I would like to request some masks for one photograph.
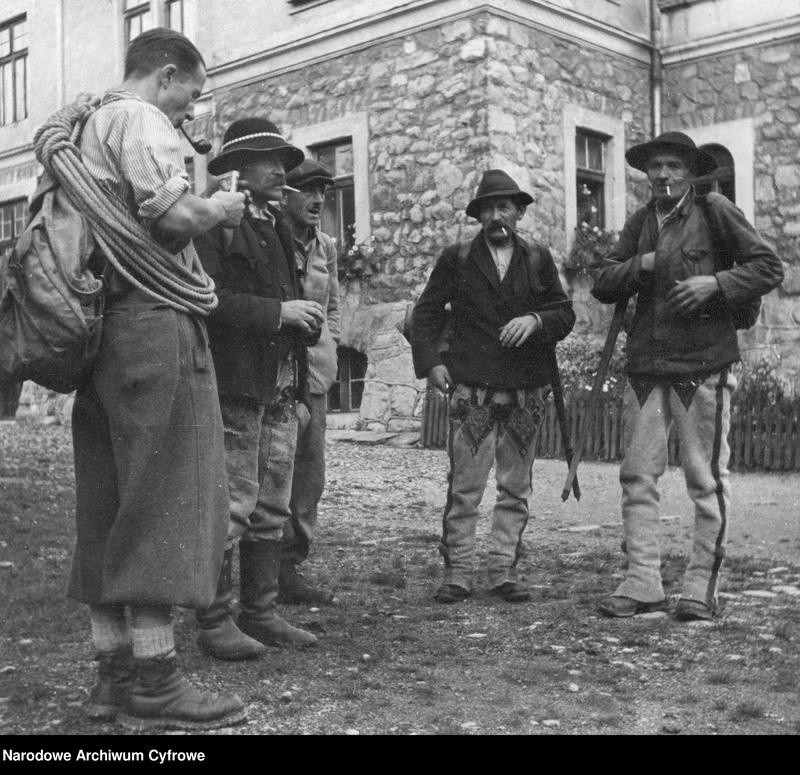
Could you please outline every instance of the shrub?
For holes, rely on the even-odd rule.
[[[753,402],[762,404],[766,402],[772,405],[790,397],[779,374],[781,359],[780,355],[772,351],[761,351],[757,357],[744,357],[742,362],[734,366],[733,372],[738,381],[737,396],[740,402],[744,397]]]
[[[576,395],[591,391],[600,361],[605,341],[592,340],[582,336],[573,335],[560,342],[557,347],[557,355],[564,391]],[[602,391],[617,398],[623,394],[625,383],[625,359],[624,355],[625,333],[621,332],[607,370]]]

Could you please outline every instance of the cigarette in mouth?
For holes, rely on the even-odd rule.
[[[299,190],[295,188],[288,185],[285,185],[281,188],[285,191],[296,193],[299,193]]]
[[[508,236],[508,233],[505,227],[501,227],[501,230],[504,236]]]
[[[669,185],[667,185],[665,186],[666,194],[667,196],[671,196],[671,190]]]

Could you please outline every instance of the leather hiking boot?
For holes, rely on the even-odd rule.
[[[714,609],[702,601],[682,598],[677,603],[674,614],[675,618],[680,621],[709,621],[713,620],[715,613]]]
[[[279,594],[276,602],[283,604],[335,605],[338,601],[332,591],[323,587],[315,587],[299,572],[296,565],[290,562],[283,562],[280,567],[279,576]]]
[[[126,703],[132,686],[134,682],[134,663],[131,648],[125,648],[114,652],[104,653],[98,653],[95,659],[98,664],[98,682],[91,688],[86,708],[86,715],[91,719],[98,721],[113,721]]]
[[[505,601],[510,603],[523,602],[530,600],[531,595],[529,590],[521,583],[514,581],[507,581],[489,590],[490,595],[498,597]]]
[[[240,661],[258,658],[267,652],[263,644],[241,631],[237,626],[232,617],[228,615],[211,627],[201,627],[197,640],[199,646],[207,654],[217,659],[227,661]]]
[[[264,645],[247,636],[238,629],[231,615],[232,593],[232,562],[233,548],[225,551],[215,600],[208,608],[196,610],[196,618],[199,630],[198,644],[203,651],[220,660],[235,661],[257,658],[266,652]]]
[[[175,657],[160,657],[149,659],[136,660],[136,677],[124,710],[117,715],[117,722],[127,729],[138,732],[157,730],[207,730],[234,725],[245,720],[246,710],[242,700],[235,694],[218,694],[200,691],[188,682],[178,671]]]
[[[436,602],[447,604],[455,603],[466,599],[472,595],[471,591],[463,587],[449,583],[443,583],[438,589],[434,595]]]
[[[309,647],[318,645],[318,638],[312,633],[293,626],[273,611],[267,618],[256,620],[241,616],[238,623],[240,630],[263,644],[281,646]]]
[[[282,549],[281,543],[276,541],[254,542],[240,542],[241,613],[238,623],[239,630],[266,645],[297,646],[305,647],[314,645],[319,641],[314,634],[292,626],[278,615],[276,608],[279,586],[278,580]]]

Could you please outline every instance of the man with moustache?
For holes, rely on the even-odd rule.
[[[532,492],[532,469],[536,445],[551,381],[550,360],[555,343],[569,334],[576,317],[561,285],[553,259],[548,248],[526,242],[517,233],[517,225],[532,200],[504,170],[486,171],[465,213],[480,222],[481,229],[471,242],[452,245],[444,249],[412,314],[411,339],[415,372],[449,396],[450,415],[448,488],[440,547],[445,563],[444,580],[434,596],[439,603],[453,603],[471,596],[478,510],[492,465],[496,463],[497,499],[493,514],[487,564],[490,593],[508,602],[522,602],[531,598],[527,587],[517,579],[517,564],[523,550],[522,535],[529,517],[528,502]],[[448,316],[444,305],[451,305],[451,327],[445,352],[439,345],[440,333]]]
[[[616,303],[636,295],[635,313],[627,339],[627,382],[623,408],[626,432],[625,455],[620,471],[624,544],[628,559],[627,575],[615,591],[598,605],[601,613],[609,617],[627,617],[667,608],[660,571],[658,478],[666,471],[669,427],[675,424],[687,489],[695,508],[693,547],[674,616],[679,620],[711,620],[716,613],[719,573],[724,556],[731,496],[727,466],[730,398],[737,384],[729,368],[740,359],[736,329],[737,314],[781,282],[783,273],[781,261],[730,201],[715,192],[707,195],[705,201],[694,193],[692,180],[716,169],[716,161],[682,132],[668,132],[628,150],[625,157],[631,166],[647,174],[654,198],[627,221],[614,248],[595,272],[594,294],[601,302]],[[721,249],[729,260],[720,262]]]
[[[287,190],[284,210],[292,230],[297,264],[300,273],[303,298],[317,302],[325,313],[318,342],[307,348],[307,382],[310,417],[299,426],[290,505],[291,516],[284,523],[279,602],[301,604],[329,604],[337,602],[332,590],[311,584],[297,568],[308,558],[316,527],[318,505],[325,483],[326,394],[337,377],[337,347],[340,329],[339,294],[336,245],[334,239],[318,229],[326,188],[335,184],[330,172],[323,164],[307,159],[287,174],[287,184],[296,190]]]
[[[318,642],[314,634],[290,625],[276,611],[282,535],[289,511],[298,422],[297,402],[305,399],[305,346],[317,341],[326,313],[317,301],[301,300],[291,229],[276,203],[282,201],[285,173],[303,162],[304,152],[285,141],[276,125],[260,116],[234,121],[226,131],[220,153],[209,164],[209,172],[215,176],[238,170],[240,189],[250,197],[243,223],[235,229],[215,229],[197,242],[198,255],[217,286],[219,305],[209,320],[210,343],[217,375],[224,428],[230,504],[228,540],[215,603],[197,614],[200,646],[215,658],[237,661],[262,655],[265,645],[311,646]],[[235,543],[239,545],[240,600],[241,614],[236,624],[233,619],[231,566]]]

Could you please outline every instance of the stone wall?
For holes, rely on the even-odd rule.
[[[766,350],[780,356],[783,375],[794,385],[795,392],[800,390],[800,238],[800,87],[800,40],[777,44],[756,46],[668,68],[664,75],[664,122],[667,127],[685,128],[744,118],[753,118],[756,134],[755,163],[755,226],[774,247],[784,262],[786,277],[782,286],[765,298],[759,323],[748,332],[741,334],[742,347],[747,357],[755,358]]]
[[[292,130],[362,111],[368,113],[371,231],[380,267],[370,279],[344,284],[342,344],[367,353],[369,363],[361,414],[362,422],[400,428],[419,415],[423,382],[414,378],[409,346],[400,333],[407,305],[418,297],[443,246],[476,234],[475,222],[468,223],[464,211],[485,168],[506,168],[536,199],[521,225],[524,233],[549,245],[559,261],[566,252],[563,109],[570,102],[624,120],[628,142],[643,141],[650,131],[646,67],[550,35],[539,30],[483,12],[341,56],[334,61],[311,66],[215,94],[215,112],[207,121],[207,132],[219,139],[231,120],[254,112],[271,118],[290,138]]]

